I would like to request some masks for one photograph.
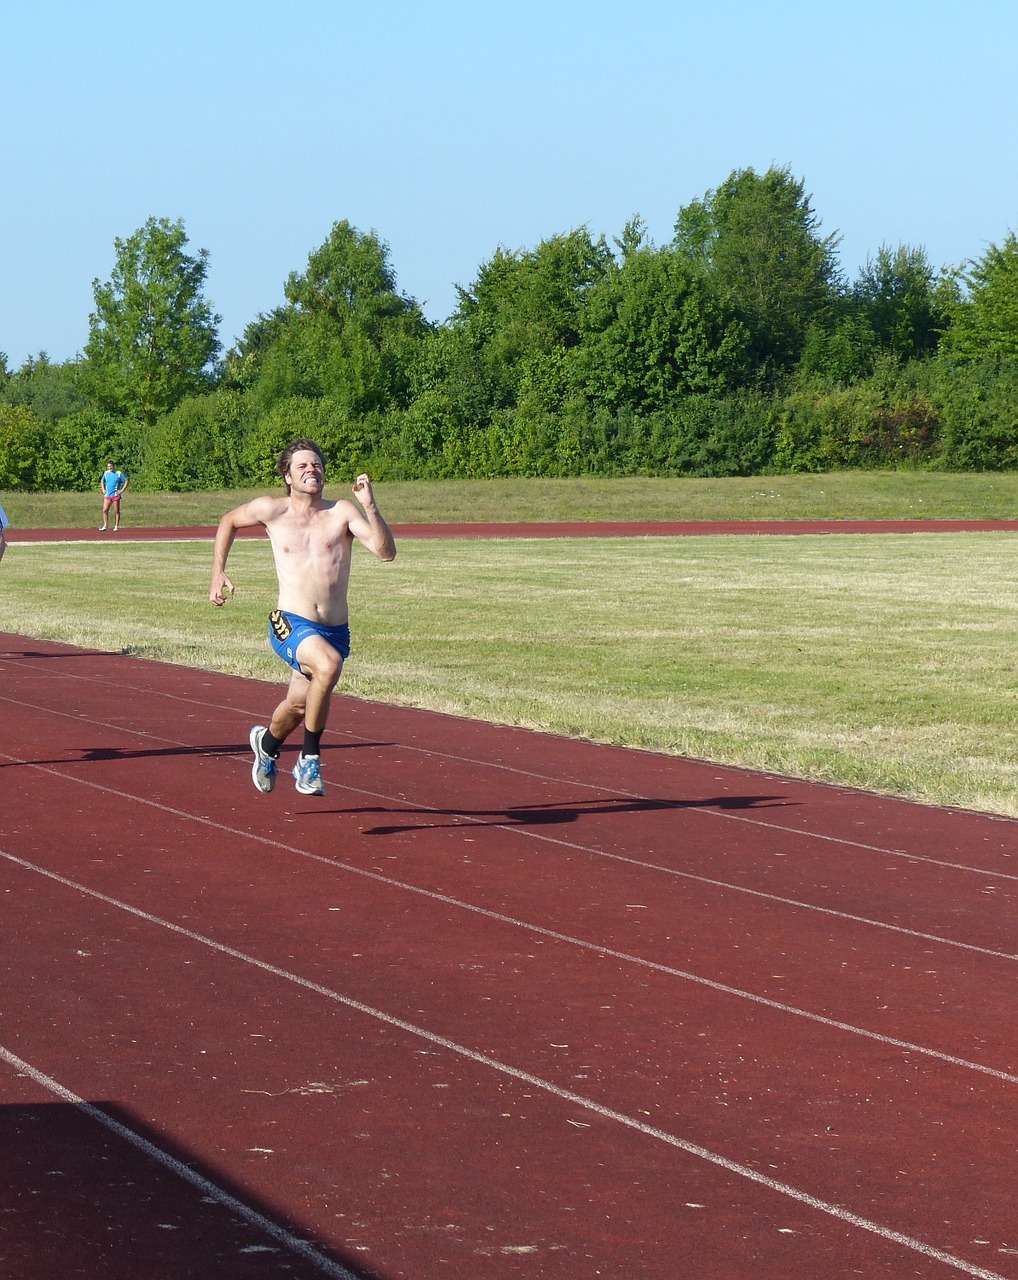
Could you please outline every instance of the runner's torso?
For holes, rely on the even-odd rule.
[[[296,514],[287,506],[279,516],[266,521],[266,528],[272,545],[279,587],[278,608],[332,627],[348,622],[348,587],[353,539],[348,522],[352,505],[344,502],[327,503],[306,515]]]

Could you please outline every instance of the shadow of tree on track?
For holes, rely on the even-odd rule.
[[[324,1274],[342,1280],[370,1280],[378,1275],[346,1252],[315,1236],[306,1223],[289,1219],[261,1195],[122,1106],[112,1102],[0,1104],[0,1148],[4,1153],[4,1227],[0,1237],[0,1272],[6,1277],[81,1276],[186,1280],[210,1276],[222,1280],[269,1280],[283,1273],[292,1280],[321,1280]]]

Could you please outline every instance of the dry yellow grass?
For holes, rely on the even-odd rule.
[[[353,588],[354,649],[343,687],[362,696],[884,791],[925,801],[1018,816],[1018,567],[1010,534],[439,542],[403,541],[395,564],[384,566],[358,555]],[[259,542],[236,544],[231,564],[238,597],[222,612],[207,604],[209,544],[12,545],[0,577],[7,630],[275,680],[285,675],[264,641],[265,616],[276,590],[268,548]],[[103,583],[116,582],[117,609],[111,615]]]

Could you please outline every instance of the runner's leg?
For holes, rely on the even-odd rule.
[[[332,694],[341,676],[343,665],[342,655],[320,635],[309,635],[299,645],[296,656],[306,677],[303,716],[306,729],[319,736],[326,726]],[[291,681],[291,695],[293,692],[293,681]]]
[[[285,697],[274,710],[269,725],[269,731],[273,738],[282,742],[293,732],[304,718],[307,698],[310,685],[309,679],[299,672],[294,671]]]

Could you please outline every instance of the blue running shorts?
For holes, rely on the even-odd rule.
[[[295,655],[299,646],[308,635],[319,635],[346,659],[350,652],[350,625],[328,626],[314,622],[298,615],[276,609],[271,612],[268,618],[270,643],[275,653],[296,671],[302,671]]]

